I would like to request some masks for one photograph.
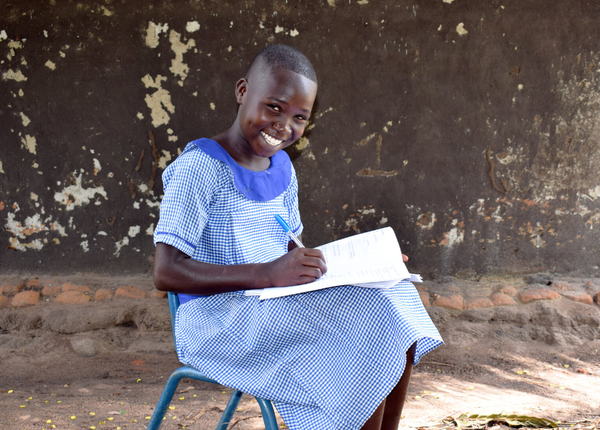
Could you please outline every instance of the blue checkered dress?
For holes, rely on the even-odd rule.
[[[221,383],[249,394],[271,400],[290,430],[359,429],[398,382],[405,368],[406,350],[417,341],[415,364],[427,353],[443,342],[427,313],[413,285],[405,281],[388,290],[344,286],[264,301],[236,292],[207,296],[182,297],[182,301],[195,298],[180,306],[176,319],[177,349],[179,359]],[[154,240],[174,246],[197,260],[217,264],[239,264],[271,261],[286,253],[288,239],[275,219],[274,213],[285,218],[297,235],[302,229],[298,209],[296,176],[287,156],[282,150],[271,161],[274,172],[251,172],[238,166],[214,141],[203,139],[189,144],[181,155],[163,173],[165,192]],[[277,178],[277,183],[270,192],[269,178]],[[281,182],[286,187],[280,193]],[[284,166],[278,173],[276,166]]]

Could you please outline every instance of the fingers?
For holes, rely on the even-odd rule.
[[[407,262],[409,260],[408,256],[407,256],[404,254],[402,254],[402,256],[403,262]]]
[[[307,269],[309,273],[306,273],[306,276],[312,276],[317,279],[327,272],[327,267],[322,253],[320,250],[303,248],[299,250],[303,256],[298,259],[299,263]],[[310,267],[313,270],[309,270]]]

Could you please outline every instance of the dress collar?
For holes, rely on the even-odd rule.
[[[235,186],[237,190],[250,200],[259,201],[269,201],[281,195],[289,186],[291,182],[291,162],[289,156],[285,151],[281,150],[270,158],[271,164],[267,170],[258,172],[250,170],[239,165],[219,143],[211,139],[202,138],[193,142],[196,146],[208,155],[224,163],[229,166],[233,173]]]

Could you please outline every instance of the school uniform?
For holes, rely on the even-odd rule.
[[[241,291],[205,296],[179,295],[182,303],[176,316],[177,351],[180,361],[198,369],[207,376],[225,385],[255,396],[271,400],[290,430],[359,429],[398,382],[405,368],[407,350],[416,341],[415,364],[428,352],[442,344],[442,339],[423,306],[416,290],[410,282],[404,281],[388,290],[344,286],[262,301]],[[277,213],[286,220],[295,234],[300,235],[303,227],[299,216],[296,174],[287,154],[280,150],[271,159],[271,168],[260,173],[240,167],[216,141],[201,138],[191,143],[163,173],[164,193],[154,240],[174,246],[195,260],[222,265],[271,262],[286,253],[289,239],[274,217]]]

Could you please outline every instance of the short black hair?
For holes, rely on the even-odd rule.
[[[280,68],[284,68],[291,71],[299,74],[317,83],[317,78],[316,73],[309,59],[303,53],[296,49],[286,45],[277,44],[268,46],[259,52],[259,53],[254,59],[246,75],[247,79],[252,74],[257,72],[264,73],[269,73]]]

